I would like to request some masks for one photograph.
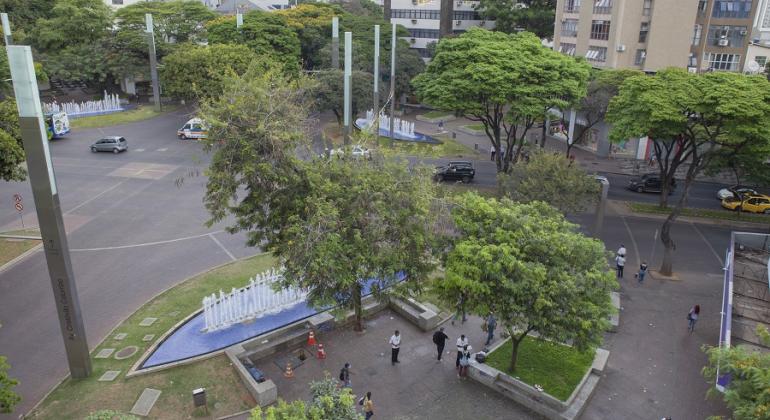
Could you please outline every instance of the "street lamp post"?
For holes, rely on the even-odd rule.
[[[345,32],[345,51],[344,74],[344,144],[348,145],[350,141],[351,129],[352,96],[351,94],[352,74],[352,32]]]
[[[380,52],[380,25],[374,25],[374,67],[373,98],[373,110],[374,116],[373,125],[375,136],[379,137],[379,72]]]
[[[391,139],[391,148],[394,144],[395,140],[394,130],[395,110],[395,79],[396,57],[396,48],[397,44],[396,31],[396,23],[392,23],[391,55],[390,84],[390,108],[389,131]]]
[[[0,13],[0,23],[3,28],[3,32],[4,42],[6,46],[12,45],[12,38],[10,25],[7,13]]]
[[[148,38],[149,49],[150,67],[152,84],[153,94],[155,104],[154,108],[156,112],[160,112],[162,108],[160,97],[160,89],[157,68],[157,61],[154,37],[154,28],[152,15],[148,13],[145,15],[146,21],[146,31]]]
[[[75,378],[85,378],[91,375],[91,361],[69,251],[57,187],[50,154],[31,50],[30,46],[6,46],[19,117],[19,127],[26,156],[27,168],[32,189],[47,264],[71,376]]]

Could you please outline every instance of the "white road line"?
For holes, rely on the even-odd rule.
[[[223,230],[219,230],[214,232],[201,234],[168,240],[151,242],[136,244],[117,246],[94,248],[70,249],[70,251],[75,252],[101,251],[134,248],[148,246],[159,245],[177,242],[194,239],[200,238],[211,235],[217,233],[223,232]]]
[[[720,264],[720,266],[724,267],[724,263],[723,260],[720,255],[716,252],[712,246],[702,233],[697,227],[694,223],[691,222],[689,223],[695,231],[706,244],[713,254],[716,257]]]
[[[164,152],[168,150],[168,148],[160,148],[155,151],[161,152]]]
[[[135,152],[143,152],[147,149],[141,148],[137,148],[139,149],[134,149]]]
[[[639,263],[640,265],[642,261],[640,257],[639,250],[638,246],[636,242],[633,234],[624,216],[620,216],[628,233],[632,242],[634,253],[636,257],[638,265]]]
[[[219,240],[215,237],[213,233],[207,234],[231,259],[233,261],[237,260],[232,253],[229,252]]]
[[[118,187],[127,181],[128,180],[124,180],[103,191],[85,201],[69,210],[64,213],[65,215],[73,212],[94,200]]]

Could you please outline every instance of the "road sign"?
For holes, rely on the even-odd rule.
[[[16,210],[19,212],[21,212],[23,210],[23,206],[22,203],[18,202],[15,205]]]
[[[21,203],[22,201],[22,196],[19,194],[14,194],[14,199],[15,203]]]

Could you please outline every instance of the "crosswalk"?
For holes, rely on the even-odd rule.
[[[144,148],[137,148],[132,150],[134,151],[132,152],[144,152],[148,150]],[[168,151],[168,148],[158,148],[160,149],[156,149],[153,151],[160,152],[164,152]]]

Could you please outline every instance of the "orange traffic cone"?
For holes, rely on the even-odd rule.
[[[293,378],[294,376],[292,366],[290,362],[287,362],[286,368],[284,374],[285,377],[288,378]]]
[[[326,353],[324,349],[323,344],[319,343],[318,342],[317,357],[319,359],[325,359],[326,357]]]
[[[316,341],[315,336],[313,331],[311,331],[309,332],[308,343],[307,341],[308,346],[314,346],[316,345]]]

